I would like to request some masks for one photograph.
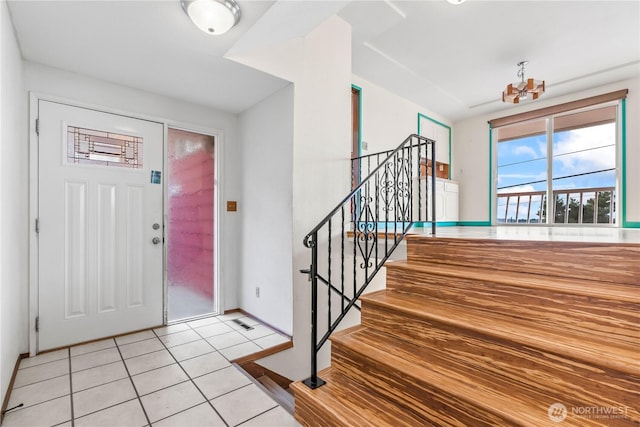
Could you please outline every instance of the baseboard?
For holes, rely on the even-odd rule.
[[[0,424],[2,423],[11,396],[11,392],[13,388],[21,360],[25,358],[29,357],[29,353],[23,353],[19,355],[14,367],[14,368],[5,396],[2,406],[0,414]]]

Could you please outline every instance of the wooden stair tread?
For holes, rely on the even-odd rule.
[[[330,367],[318,373],[319,377],[326,381],[326,384],[314,390],[309,388],[301,382],[296,382],[291,385],[295,395],[297,409],[298,421],[307,423],[304,425],[343,426],[412,427],[422,425],[426,425],[425,420],[410,412],[395,405],[365,386],[344,376]],[[299,410],[308,400],[322,407],[323,412]],[[332,419],[326,419],[327,414]]]
[[[411,317],[433,319],[439,322],[505,340],[517,342],[521,344],[538,348],[552,353],[565,355],[598,366],[605,367],[634,375],[640,374],[640,345],[633,346],[620,343],[613,343],[595,339],[591,335],[574,333],[570,335],[547,327],[543,330],[527,325],[499,314],[479,311],[430,300],[421,296],[386,290],[374,292],[360,297],[364,304],[374,304],[390,307]]]
[[[539,289],[605,299],[611,299],[634,303],[640,303],[640,282],[637,286],[608,283],[604,283],[581,278],[571,279],[560,277],[502,271],[498,272],[494,270],[471,267],[464,267],[440,264],[423,265],[402,260],[400,261],[389,261],[384,265],[388,269],[408,269],[413,271],[455,278],[485,281],[524,288]]]
[[[374,364],[383,365],[396,372],[395,376],[385,373],[390,384],[401,378],[413,384],[423,384],[427,387],[434,388],[442,393],[451,395],[454,402],[466,402],[458,405],[480,408],[488,413],[494,414],[514,426],[534,425],[539,426],[551,426],[558,425],[547,417],[548,402],[544,399],[531,399],[529,393],[519,393],[514,388],[498,387],[495,382],[489,382],[482,378],[472,369],[456,369],[455,365],[440,363],[431,358],[424,357],[419,351],[420,347],[384,333],[378,332],[362,326],[357,326],[334,334],[331,339],[334,344],[334,352],[341,346],[366,356]],[[587,426],[602,425],[596,420],[566,419],[563,425]],[[628,421],[635,422],[640,420]]]

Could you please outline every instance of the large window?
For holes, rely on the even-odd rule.
[[[617,140],[617,101],[559,113],[498,127],[493,135],[497,145],[496,209],[495,220],[497,224],[616,224]]]

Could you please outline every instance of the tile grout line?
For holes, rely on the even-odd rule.
[[[47,364],[63,361],[65,357],[68,357],[68,355],[64,357],[62,357],[59,359],[51,360],[46,362],[40,363],[34,365],[18,368],[18,372],[22,371],[43,366]],[[30,358],[28,357],[24,359],[22,360],[29,360]]]
[[[75,427],[75,422],[73,398],[72,372],[72,368],[71,363],[72,363],[71,356],[71,347],[68,347],[68,355],[69,377],[70,397],[71,423],[71,427]]]
[[[106,385],[115,383],[124,379],[126,379],[126,377],[122,377],[124,378],[119,378],[108,381],[82,389],[83,390],[78,390],[77,393],[81,393],[90,390]],[[96,368],[99,368],[107,365],[101,365],[103,366],[99,366]]]
[[[259,417],[280,407],[280,406],[276,401],[276,406],[275,406],[260,413],[236,425],[235,427],[239,427]]]
[[[79,417],[77,417],[77,419],[81,419],[107,410],[115,407],[132,401],[137,400],[137,399],[138,398],[134,397],[133,398],[107,406],[103,408],[95,410],[91,412],[86,413]],[[117,381],[120,381],[125,379],[127,378],[123,378],[119,380]],[[112,382],[110,383],[106,383],[109,384],[114,383]],[[145,427],[147,426],[145,423]]]
[[[139,404],[143,411],[143,413],[147,421],[149,427],[152,425],[146,410],[141,400],[140,394],[139,394],[131,375],[127,366],[124,358],[121,352],[118,343],[114,338],[115,345],[116,343],[116,348],[120,356],[125,369],[131,384],[132,384],[135,393]]]
[[[121,402],[115,403],[112,405],[106,406],[103,408],[90,412],[88,412],[77,418],[75,419],[77,420],[88,417],[89,415],[93,415],[99,413],[108,409],[114,408],[117,406],[137,400],[137,398],[133,397],[132,398]],[[117,381],[121,381],[125,379],[127,378],[121,378]],[[112,383],[105,383],[107,384],[111,384],[115,382],[115,381],[110,382]],[[66,423],[62,423],[60,424],[64,424]],[[145,423],[145,427],[147,426]]]
[[[161,340],[155,331],[153,331],[156,335],[161,343],[169,353],[176,363],[185,374],[189,380],[202,396],[209,405],[219,417],[227,427],[231,427],[218,411],[207,397],[193,380],[189,374],[171,352],[164,342]],[[198,336],[199,334],[185,322],[189,329],[194,331]],[[208,345],[212,345],[210,343],[203,339]],[[210,347],[214,348],[215,349],[213,346]]]
[[[12,392],[15,390],[34,385],[44,382],[52,380],[61,378],[69,375],[69,372],[65,374],[60,375],[53,377],[44,379],[27,384],[22,385],[19,387],[14,387],[12,388]]]
[[[82,369],[79,370],[74,372],[74,373],[78,373],[85,372],[89,370],[99,368],[110,365],[120,362],[120,360],[115,360],[117,361],[108,362],[98,365]]]

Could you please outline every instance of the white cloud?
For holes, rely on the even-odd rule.
[[[555,157],[561,166],[561,170],[554,171],[554,175],[569,175],[575,173],[607,169],[615,167],[615,124],[608,124],[573,130],[563,134],[559,140],[554,142],[554,155],[569,153],[573,153]],[[594,148],[600,147],[612,145],[611,146],[597,149]]]
[[[538,155],[533,148],[524,145],[514,146],[513,153],[515,155],[528,155],[533,159],[538,158]]]

